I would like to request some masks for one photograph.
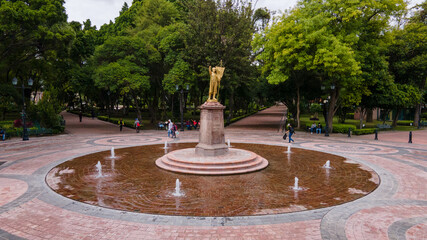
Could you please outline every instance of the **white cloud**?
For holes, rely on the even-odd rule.
[[[66,0],[65,5],[68,16],[68,21],[75,21],[82,22],[90,19],[93,25],[96,25],[98,29],[104,24],[109,22],[111,19],[114,23],[114,19],[119,16],[119,13],[125,1],[130,6],[133,0]]]
[[[130,6],[133,0],[66,0],[65,6],[68,16],[68,21],[75,21],[82,22],[89,18],[92,22],[92,24],[97,26],[98,28],[104,24],[109,22],[110,20],[114,21],[115,18],[118,17],[120,11],[125,1]],[[271,10],[278,11],[282,11],[290,8],[296,5],[297,0],[258,0],[256,8],[266,7]],[[412,5],[423,2],[425,0],[411,0]],[[254,4],[256,0],[253,0]]]

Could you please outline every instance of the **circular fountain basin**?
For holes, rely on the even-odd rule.
[[[46,181],[53,190],[65,197],[93,205],[127,211],[155,214],[189,216],[243,216],[284,213],[328,207],[355,200],[373,191],[379,184],[378,175],[368,168],[343,157],[315,151],[292,148],[292,154],[286,154],[286,147],[265,145],[233,143],[234,147],[252,152],[267,159],[270,165],[261,171],[232,175],[199,175],[185,174],[167,171],[156,166],[155,162],[166,153],[162,144],[119,149],[115,149],[116,159],[111,159],[109,151],[100,152],[76,158],[60,164],[51,170],[46,177]],[[172,153],[181,149],[195,148],[196,143],[181,143],[170,145],[168,150]],[[179,179],[182,196],[175,197],[176,179]],[[96,178],[98,172],[95,166],[99,160],[102,165],[102,177]],[[328,159],[333,169],[326,169],[322,167]],[[296,176],[298,180],[299,191],[293,190]]]
[[[241,174],[260,170],[266,168],[268,165],[268,161],[264,158],[250,151],[239,149],[229,149],[226,154],[219,156],[204,156],[204,157],[197,155],[194,148],[189,148],[185,149],[177,150],[167,154],[156,160],[156,165],[163,169],[174,172],[201,175],[218,175]]]

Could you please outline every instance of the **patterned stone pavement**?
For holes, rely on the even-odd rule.
[[[0,162],[6,162],[0,166],[0,239],[427,239],[427,130],[414,131],[413,144],[407,143],[407,132],[392,132],[380,133],[379,141],[374,141],[373,135],[348,138],[344,135],[332,135],[328,137],[300,132],[296,133],[292,147],[316,150],[343,156],[352,161],[363,164],[377,172],[380,178],[380,185],[375,191],[363,198],[337,206],[320,209],[290,213],[239,217],[203,217],[155,215],[120,211],[93,206],[68,199],[53,192],[45,182],[45,176],[49,170],[58,164],[76,157],[100,151],[109,150],[112,146],[118,148],[142,145],[161,144],[165,141],[180,142],[194,142],[198,140],[197,131],[184,131],[174,140],[168,139],[165,131],[141,131],[138,135],[133,129],[125,129],[122,133],[114,125],[86,118],[80,124],[76,115],[64,114],[67,124],[67,134],[56,136],[33,138],[24,142],[18,138],[0,143]],[[256,143],[287,146],[273,122],[279,123],[284,107],[273,107],[226,128],[225,137],[233,142]]]

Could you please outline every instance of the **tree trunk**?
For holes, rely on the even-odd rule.
[[[359,125],[359,129],[362,129],[363,127],[364,113],[364,111],[362,107],[360,107],[359,112],[360,113],[359,116],[360,123]]]
[[[79,99],[80,105],[80,109],[83,113],[83,106],[81,94],[79,91]]]
[[[137,117],[139,120],[143,120],[142,119],[141,109],[140,108],[138,99],[136,95],[133,95],[134,101],[135,106],[137,111]]]
[[[333,118],[338,108],[337,104],[339,89],[336,87],[332,92],[330,102],[329,100],[328,113],[328,126],[327,126],[330,133],[332,133],[333,129]]]
[[[396,114],[393,118],[392,127],[396,127],[397,126],[397,122],[399,115],[399,114],[401,110],[400,107],[398,110],[397,108],[397,113]]]
[[[297,127],[299,130],[300,126],[300,88],[301,87],[297,86],[297,110],[296,108],[297,112]]]
[[[415,109],[414,120],[414,126],[418,127],[420,120],[421,104],[417,104]]]
[[[229,113],[227,119],[227,125],[229,125],[232,118],[233,118],[234,108],[234,90],[232,90],[230,95],[229,102]]]

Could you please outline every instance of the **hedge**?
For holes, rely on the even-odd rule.
[[[358,129],[352,130],[352,134],[355,135],[360,135],[371,134],[375,133],[376,128],[366,128],[364,129]]]
[[[333,127],[333,132],[336,133],[348,133],[348,129],[350,128],[352,132],[353,131],[356,129],[356,126],[351,124],[334,124]]]
[[[98,116],[97,118],[100,120],[105,121],[118,125],[118,123],[120,119],[121,118],[112,118],[108,119],[108,116]],[[134,121],[122,120],[124,121],[124,125],[125,127],[134,128]],[[140,127],[141,131],[143,126],[142,124],[143,123],[139,123],[142,125]]]
[[[411,126],[411,123],[413,126],[413,121],[411,120],[399,120],[398,122],[397,120],[397,125],[404,126]]]

